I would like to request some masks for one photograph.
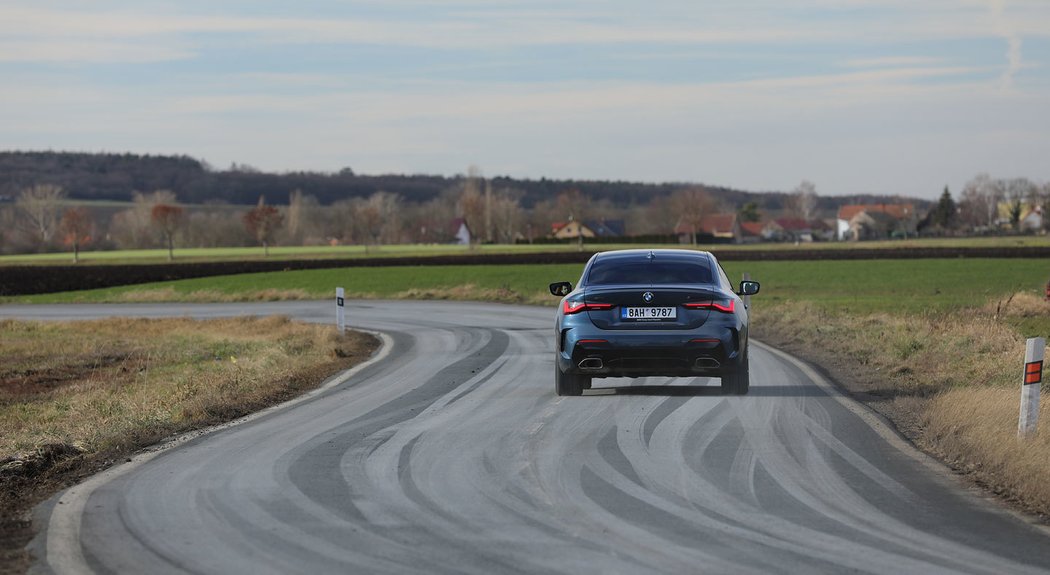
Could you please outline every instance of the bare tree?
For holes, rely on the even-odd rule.
[[[328,224],[328,234],[333,238],[337,238],[339,242],[345,244],[356,243],[358,236],[358,231],[356,223],[356,217],[357,205],[362,201],[358,198],[340,200],[332,204],[327,211],[332,217]]]
[[[355,204],[353,218],[355,228],[359,237],[363,237],[366,253],[370,250],[372,245],[378,245],[379,239],[382,231],[381,227],[382,223],[380,212],[380,206],[376,203],[368,201],[362,201]]]
[[[243,215],[244,226],[257,242],[261,243],[264,248],[264,256],[269,256],[268,248],[274,234],[283,222],[283,217],[276,208],[265,204],[265,198],[261,195],[257,206]]]
[[[999,216],[999,205],[1005,201],[1005,188],[1004,183],[1000,180],[991,178],[986,174],[980,174],[975,179],[980,193],[984,196],[985,200],[984,204],[987,210],[987,221],[989,225],[995,224]]]
[[[701,222],[704,216],[710,214],[714,208],[714,202],[704,187],[691,187],[676,191],[671,198],[670,204],[677,216],[679,224],[689,230],[692,244],[697,245],[697,234],[700,230]]]
[[[401,196],[383,191],[378,191],[367,199],[368,213],[368,229],[375,245],[399,243],[401,232]]]
[[[249,245],[244,236],[244,231],[240,216],[229,209],[222,210],[195,210],[189,214],[182,234],[183,244],[188,247],[198,247],[202,248],[240,246]]]
[[[818,202],[818,198],[815,185],[811,182],[807,180],[803,180],[793,191],[788,203],[790,212],[798,218],[803,220],[809,223],[814,218]]]
[[[59,208],[61,201],[66,197],[62,187],[46,184],[32,186],[21,191],[16,200],[16,206],[25,219],[26,226],[41,248],[48,246],[52,240],[59,221]]]
[[[999,219],[999,206],[1005,199],[1005,186],[1004,181],[993,179],[987,174],[980,174],[968,181],[964,188],[959,200],[960,220],[971,228],[986,229],[996,225]]]
[[[177,205],[177,198],[175,193],[169,190],[157,190],[151,193],[133,192],[132,197],[133,204],[131,208],[119,212],[112,217],[109,228],[109,233],[116,246],[126,249],[131,248],[149,248],[161,245],[160,238],[152,218],[152,211],[155,205]]]
[[[286,221],[285,230],[289,243],[295,245],[300,245],[302,242],[302,229],[304,216],[303,211],[303,194],[301,190],[297,189],[289,195],[289,205],[286,211]]]
[[[537,238],[542,238],[547,236],[551,233],[554,223],[564,221],[565,216],[559,208],[555,199],[544,199],[535,203],[530,211],[526,214],[525,233],[526,237],[530,242]]]
[[[297,189],[290,193],[288,207],[282,210],[285,216],[284,224],[276,237],[280,239],[281,243],[288,245],[315,245],[326,243],[330,238],[339,235],[331,233],[329,229],[330,210],[322,208],[316,197],[304,194],[301,190]]]
[[[173,249],[173,239],[175,234],[181,226],[185,215],[184,209],[178,206],[164,203],[153,205],[151,212],[151,220],[164,237],[165,243],[168,250],[168,261],[174,260]]]
[[[676,211],[669,196],[656,196],[646,203],[641,205],[636,205],[627,211],[625,216],[627,228],[638,234],[645,235],[672,234],[678,221]]]
[[[959,207],[960,219],[971,231],[980,228],[985,228],[991,224],[990,214],[992,213],[988,204],[990,200],[982,191],[979,185],[971,180],[964,188],[960,196]]]
[[[79,253],[81,246],[91,242],[94,229],[94,221],[89,210],[83,206],[65,210],[59,225],[63,243],[72,247],[74,264],[79,262]]]
[[[409,231],[409,240],[415,243],[447,243],[453,241],[455,230],[451,230],[451,224],[456,216],[456,202],[458,195],[458,190],[455,195],[444,193],[424,203],[407,205],[404,210],[403,225],[405,229]]]
[[[524,211],[520,204],[520,198],[524,195],[521,191],[504,188],[494,194],[491,207],[493,222],[498,240],[502,243],[513,244],[520,233],[520,229],[524,218]]]
[[[127,249],[132,247],[136,242],[137,237],[134,231],[135,227],[132,221],[132,210],[122,210],[112,215],[108,223],[107,230],[107,239],[111,241],[116,248],[121,249]]]

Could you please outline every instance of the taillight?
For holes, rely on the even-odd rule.
[[[568,315],[578,313],[582,311],[601,310],[607,310],[612,308],[614,304],[604,303],[592,303],[581,301],[575,301],[565,300],[563,304],[563,314]]]
[[[717,301],[703,302],[697,302],[685,303],[684,307],[691,309],[701,309],[705,308],[712,309],[725,313],[733,313],[735,309],[735,300],[731,299],[725,304]]]

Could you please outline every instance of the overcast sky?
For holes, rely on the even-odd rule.
[[[653,1],[529,0],[425,1],[401,0],[282,2],[264,0],[151,2],[0,0],[0,148],[186,154],[223,168],[236,161],[268,171],[353,169],[356,173],[462,173],[473,163],[487,175],[651,181],[691,181],[756,191],[793,189],[803,178],[815,182],[819,194],[878,193],[934,198],[947,183],[955,194],[977,173],[1050,181],[1050,0],[817,0]]]

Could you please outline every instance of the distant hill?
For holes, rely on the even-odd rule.
[[[347,169],[334,173],[306,172],[266,173],[242,166],[219,172],[202,161],[186,156],[161,156],[129,154],[38,151],[0,151],[0,196],[15,196],[23,188],[43,183],[61,185],[72,199],[128,201],[134,191],[149,192],[165,188],[174,191],[182,202],[199,204],[218,201],[243,205],[255,204],[261,195],[272,205],[287,203],[291,191],[298,189],[327,205],[343,199],[368,196],[378,191],[394,192],[409,202],[425,202],[460,184],[462,178],[431,175],[358,175]],[[491,178],[494,188],[514,188],[523,191],[522,205],[527,208],[569,189],[578,189],[593,201],[607,200],[617,207],[646,204],[656,197],[668,195],[681,188],[698,184],[682,183],[651,184],[619,181],[533,180],[496,176]],[[783,192],[748,192],[719,187],[705,186],[713,196],[728,205],[737,206],[754,201],[764,211],[782,210],[788,194]],[[820,196],[818,208],[823,212],[834,212],[839,205],[850,203],[879,203],[893,200],[883,196],[858,195],[854,196]],[[925,206],[928,202],[911,199]]]

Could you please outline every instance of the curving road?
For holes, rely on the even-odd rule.
[[[659,573],[792,572],[1025,573],[1050,571],[1050,541],[1045,532],[969,492],[900,441],[872,415],[841,396],[804,365],[758,344],[752,349],[750,396],[721,397],[715,380],[595,380],[597,389],[585,397],[559,398],[553,394],[552,310],[532,307],[428,302],[349,302],[349,323],[387,334],[386,355],[344,381],[293,405],[143,457],[63,494],[40,511],[49,528],[34,546],[51,570],[169,573]],[[275,304],[164,306],[0,306],[0,317],[81,318],[111,315],[191,315],[196,317],[281,313],[311,321],[330,321],[333,312],[327,301]]]

